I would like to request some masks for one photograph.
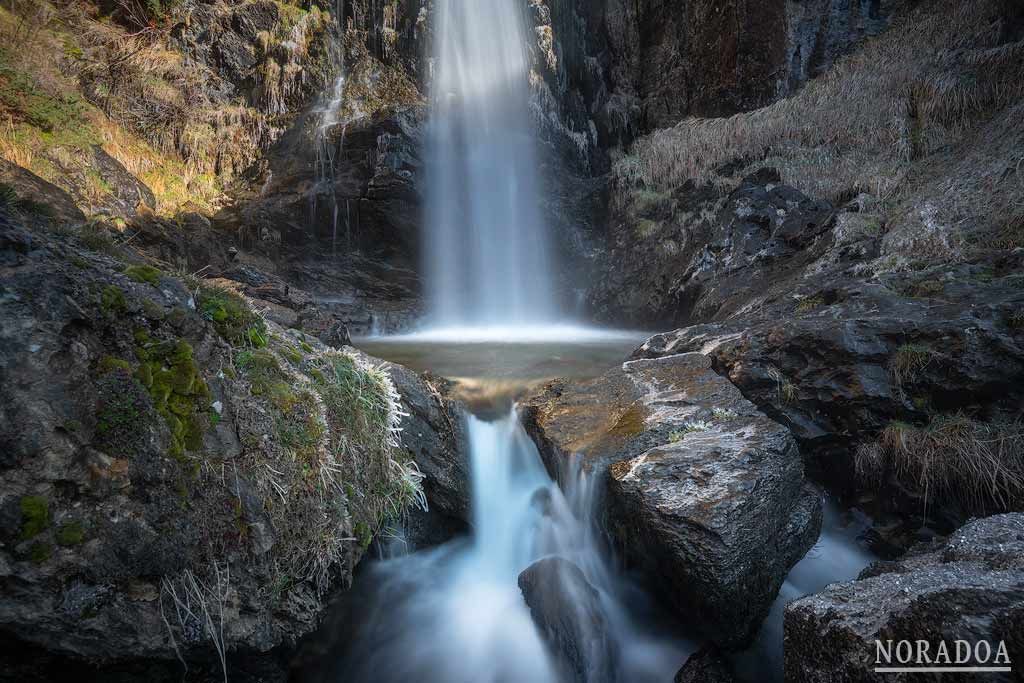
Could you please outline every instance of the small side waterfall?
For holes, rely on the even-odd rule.
[[[518,4],[504,0],[440,0],[436,6],[435,43],[436,72],[433,84],[432,113],[427,142],[427,209],[424,245],[429,324],[445,327],[544,323],[556,316],[547,233],[540,214],[535,141],[528,109],[526,39]]]

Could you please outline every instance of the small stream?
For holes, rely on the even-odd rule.
[[[438,547],[412,551],[401,541],[380,547],[384,559],[373,562],[356,583],[347,602],[346,631],[323,656],[320,681],[537,682],[572,680],[550,655],[533,621],[516,581],[520,572],[542,557],[557,556],[573,561],[598,591],[610,647],[616,651],[617,681],[668,682],[700,643],[698,624],[687,623],[685,615],[666,615],[644,588],[642,578],[623,571],[599,526],[602,485],[599,475],[567,462],[563,490],[551,480],[515,412],[514,400],[529,388],[558,375],[586,380],[620,363],[643,335],[626,332],[577,334],[575,339],[561,335],[561,341],[471,342],[415,336],[361,340],[357,345],[373,355],[454,379],[475,414],[467,416],[471,453],[471,533]],[[824,530],[815,548],[794,567],[757,639],[749,650],[732,657],[740,677],[750,681],[782,680],[782,614],[785,603],[834,581],[852,578],[872,559],[856,540],[869,520],[827,503]]]

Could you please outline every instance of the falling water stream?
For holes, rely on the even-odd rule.
[[[508,0],[443,0],[436,3],[435,34],[436,71],[433,84],[431,123],[428,132],[426,160],[428,186],[424,265],[430,323],[439,326],[470,326],[550,323],[558,318],[546,231],[539,210],[537,179],[538,165],[531,118],[528,113],[526,38],[520,15],[522,5]]]
[[[427,184],[424,269],[428,311],[423,329],[404,337],[373,338],[356,342],[371,354],[452,379],[474,414],[466,416],[471,475],[470,534],[426,550],[395,542],[362,575],[346,601],[345,633],[339,633],[315,680],[343,682],[541,683],[571,680],[535,624],[517,583],[518,575],[541,557],[558,556],[574,563],[597,592],[604,621],[601,634],[587,632],[616,653],[614,681],[668,682],[697,645],[684,634],[700,630],[683,615],[667,616],[614,561],[600,526],[601,475],[568,461],[555,484],[517,417],[513,401],[532,386],[553,376],[591,378],[622,360],[641,338],[638,333],[603,331],[561,323],[552,274],[554,270],[536,184],[537,158],[527,108],[527,57],[519,4],[505,0],[439,0],[435,2],[435,70],[426,157]],[[830,532],[798,567],[782,592],[789,597],[855,573],[868,559],[855,551],[851,535]],[[754,648],[734,661],[754,681],[780,677],[781,603],[776,605]]]

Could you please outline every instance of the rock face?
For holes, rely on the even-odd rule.
[[[892,674],[873,672],[877,665],[899,666],[894,649],[899,640],[914,642],[926,641],[934,664],[997,665],[992,662],[934,662],[941,642],[945,642],[951,658],[957,657],[955,640],[965,640],[972,648],[982,640],[988,641],[994,658],[1001,641],[1015,670],[1024,659],[1024,641],[1021,637],[1024,617],[1024,516],[1018,513],[990,517],[966,524],[939,547],[912,554],[899,562],[874,564],[866,569],[856,581],[830,585],[821,592],[790,603],[785,612],[785,658],[786,680],[811,682],[840,680],[873,681],[892,680]],[[893,663],[878,658],[876,640],[893,643]],[[1011,673],[984,675],[992,680],[1019,680]]]
[[[936,411],[983,409],[995,399],[1010,407],[1020,391],[1017,379],[1024,371],[1024,339],[1011,320],[1024,302],[1024,294],[1011,281],[978,276],[989,271],[986,266],[964,264],[881,276],[877,282],[861,282],[848,276],[815,286],[802,284],[795,292],[773,287],[760,297],[762,308],[723,322],[696,325],[653,337],[636,350],[635,356],[648,358],[700,350],[712,357],[714,367],[768,414],[790,427],[818,471],[834,482],[852,482],[851,444],[868,439],[893,421],[922,422]],[[900,365],[912,353],[920,353],[922,359],[911,372],[900,372]],[[1004,260],[1005,274],[1014,271],[1017,255]]]
[[[608,469],[608,496],[606,524],[627,560],[643,569],[653,584],[690,623],[699,624],[711,639],[726,647],[737,647],[750,640],[771,605],[787,572],[815,541],[820,528],[821,508],[818,492],[804,483],[802,463],[795,442],[785,428],[764,416],[731,384],[712,372],[708,357],[695,353],[629,362],[598,379],[580,384],[552,383],[523,403],[523,419],[551,471],[559,472],[569,456],[583,457],[588,466]]]
[[[616,680],[617,651],[607,632],[608,628],[597,591],[589,583],[581,570],[570,561],[557,557],[549,557],[536,562],[519,574],[518,583],[535,622],[568,673],[568,679],[583,683],[602,683]]]
[[[627,143],[639,133],[676,124],[687,116],[722,116],[763,106],[796,90],[805,80],[818,74],[861,39],[883,30],[888,15],[901,3],[872,0],[816,0],[804,3],[746,0],[689,0],[685,2],[602,0],[579,4],[556,0],[530,0],[530,15],[537,27],[548,74],[541,70],[559,107],[561,119],[568,130],[597,153],[590,156],[594,170],[600,172],[607,163],[607,150]]]
[[[414,374],[346,350],[329,349],[311,337],[257,317],[248,300],[210,282],[186,284],[146,264],[120,261],[133,255],[108,245],[104,254],[88,250],[73,238],[31,231],[0,214],[0,261],[3,265],[0,343],[0,520],[0,629],[39,651],[3,652],[20,669],[42,671],[54,660],[87,660],[104,670],[148,659],[152,670],[176,670],[178,655],[220,678],[217,646],[225,647],[232,679],[264,667],[262,681],[284,676],[274,649],[287,648],[316,627],[330,592],[348,584],[354,568],[389,515],[415,503],[423,469],[439,511],[457,516],[464,507],[458,422],[447,425],[448,405]],[[212,623],[183,606],[205,606]]]

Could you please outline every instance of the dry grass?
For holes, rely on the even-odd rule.
[[[39,112],[10,110],[0,102],[0,156],[71,192],[88,213],[103,210],[110,190],[91,173],[93,145],[99,145],[155,193],[161,213],[173,214],[188,203],[213,212],[224,201],[223,186],[248,168],[284,129],[281,115],[295,110],[331,69],[319,53],[326,49],[320,37],[332,24],[331,15],[316,8],[306,11],[291,3],[278,3],[282,19],[262,44],[261,58],[267,70],[279,69],[276,78],[259,81],[252,103],[243,95],[230,102],[213,101],[209,84],[218,78],[199,63],[186,63],[167,36],[176,3],[117,0],[116,21],[90,14],[80,2],[56,9],[50,2],[13,1],[0,6],[0,34],[7,44],[22,46],[0,65],[18,75],[22,90],[30,86]],[[37,124],[63,112],[62,96],[79,93],[80,115],[71,125],[41,128]]]
[[[914,381],[920,373],[938,358],[938,354],[925,346],[913,344],[904,344],[899,347],[890,359],[889,366],[890,377],[898,395],[903,396],[903,388],[906,383]]]
[[[955,501],[971,511],[1019,509],[1024,502],[1024,425],[1018,420],[1003,419],[990,422],[981,422],[960,414],[936,416],[923,428],[899,422],[891,423],[882,433],[877,443],[863,445],[857,450],[855,463],[858,476],[863,483],[878,484],[889,473],[925,497],[927,501],[944,498]]]
[[[981,115],[1021,98],[1024,88],[1020,75],[1024,59],[1024,42],[998,45],[1002,24],[990,19],[1006,6],[1002,0],[982,0],[971,4],[946,0],[940,3],[925,3],[905,13],[886,34],[869,42],[795,96],[759,110],[723,119],[691,119],[637,141],[631,154],[615,166],[620,179],[655,189],[669,189],[688,179],[712,180],[721,166],[738,160],[779,168],[784,181],[816,196],[839,200],[863,191],[883,198],[893,195],[905,180],[909,163],[949,144]]]

